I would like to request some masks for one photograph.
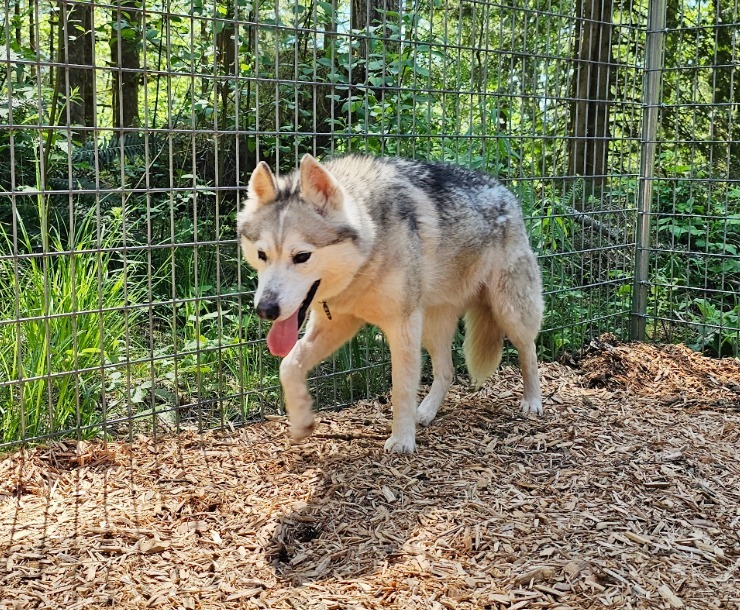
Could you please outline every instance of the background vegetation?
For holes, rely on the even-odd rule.
[[[548,311],[540,352],[550,359],[578,349],[604,329],[626,337],[634,278],[635,214],[640,171],[646,2],[529,0],[515,5],[454,0],[303,0],[278,4],[273,0],[116,0],[112,3],[14,0],[0,23],[0,443],[76,429],[79,434],[132,433],[139,427],[213,426],[246,421],[280,405],[277,362],[264,348],[264,328],[251,312],[252,273],[239,265],[233,220],[249,174],[259,158],[286,172],[305,151],[322,156],[352,151],[444,160],[480,169],[499,177],[520,195],[544,273]],[[654,183],[648,329],[650,339],[681,341],[713,355],[737,355],[740,276],[740,137],[736,2],[669,0],[657,167]],[[321,406],[339,406],[387,387],[387,354],[377,330],[370,328],[315,373],[315,389]]]

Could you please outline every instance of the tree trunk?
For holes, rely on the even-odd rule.
[[[200,36],[202,41],[210,41],[209,30],[209,24],[204,18],[200,18]],[[212,80],[205,74],[207,70],[203,69],[204,73],[200,80],[201,84],[201,94],[204,98],[208,96],[210,85],[209,81]],[[204,44],[204,46],[201,51],[200,60],[200,65],[206,67],[208,62],[207,57],[207,52]]]
[[[601,0],[577,0],[577,13],[575,70],[572,79],[572,96],[569,131],[571,136],[569,155],[569,172],[571,176],[585,176],[590,184],[589,192],[604,185],[607,173],[609,138],[610,64],[612,55],[612,3]]]
[[[139,43],[141,35],[140,29],[141,17],[140,8],[141,4],[140,0],[116,0],[117,7],[112,10],[113,27],[110,40],[112,73],[112,96],[113,122],[115,129],[121,129],[139,126],[139,90],[141,74]],[[119,131],[117,136],[122,137],[125,132]]]
[[[400,0],[351,0],[351,29],[360,31],[362,37],[359,42],[359,46],[357,54],[358,66],[353,68],[351,81],[355,84],[367,83],[368,72],[367,63],[371,45],[368,40],[369,28],[380,25],[387,26],[386,10],[398,12],[400,8]],[[398,52],[397,43],[386,40],[392,33],[390,28],[384,27],[378,30],[377,35],[382,38],[386,54]]]
[[[732,179],[740,178],[740,121],[738,113],[740,109],[740,74],[737,70],[737,58],[733,58],[733,45],[732,36],[734,28],[732,6],[728,5],[722,10],[719,0],[715,0],[715,50],[712,87],[712,98],[713,108],[710,112],[710,167],[715,168],[726,168],[726,177]]]
[[[214,147],[218,147],[217,163],[215,163],[216,181],[217,186],[233,185],[235,182],[234,165],[229,158],[234,153],[235,147],[234,135],[228,131],[229,127],[228,120],[234,116],[233,105],[230,100],[234,85],[236,74],[236,29],[235,24],[238,17],[234,13],[234,6],[231,0],[224,2],[226,18],[231,20],[219,24],[222,29],[216,33],[215,41],[216,51],[216,63],[217,77],[215,86],[216,98],[215,103],[220,103],[218,122],[218,129],[222,132],[219,137],[214,139]],[[217,191],[217,197],[220,202],[220,191]],[[230,171],[227,177],[227,165]]]
[[[351,0],[351,27],[353,31],[359,31],[361,37],[358,45],[357,54],[352,53],[356,61],[352,63],[351,68],[350,80],[354,84],[365,84],[367,76],[366,63],[369,49],[367,28],[371,22],[370,16],[373,12],[373,5],[379,0]]]
[[[15,42],[19,49],[22,45],[22,21],[20,9],[20,5],[19,0],[15,0],[14,4],[15,30]],[[17,81],[19,84],[22,82],[23,76],[21,71],[17,69],[16,73],[17,77]]]
[[[91,2],[74,2],[61,1],[60,6],[60,47],[59,51],[60,63],[64,64],[58,68],[59,90],[67,101],[70,126],[94,127],[95,110],[94,97],[94,80],[93,56],[95,40],[93,22],[93,6]],[[86,140],[89,134],[86,130],[73,130],[73,139],[80,141]],[[65,123],[67,117],[61,116],[61,120]]]
[[[29,12],[28,31],[29,29],[29,49],[35,53],[37,52],[36,42],[35,27],[35,13],[33,7]],[[30,75],[32,79],[36,77],[36,67],[33,63],[30,67]]]
[[[235,39],[236,33],[234,20],[221,23],[222,28],[216,35],[216,43],[218,78],[216,82],[217,96],[221,103],[219,127],[223,130],[227,127],[229,94],[232,90],[232,81],[222,77],[236,77],[236,43]],[[233,18],[233,7],[230,0],[226,4],[226,15]]]
[[[15,36],[16,44],[20,47],[22,43],[21,32],[21,24],[20,5],[19,0],[14,0],[15,32]]]

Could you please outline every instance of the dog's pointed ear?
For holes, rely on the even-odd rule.
[[[343,201],[342,189],[332,175],[310,154],[304,154],[300,164],[300,183],[301,195],[320,209],[327,211],[339,209]]]
[[[275,201],[277,188],[274,175],[265,161],[261,161],[254,170],[249,180],[248,189],[249,200],[254,203],[256,207],[269,204]]]

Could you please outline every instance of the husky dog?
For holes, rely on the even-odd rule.
[[[365,322],[377,325],[386,335],[391,354],[393,419],[391,435],[385,445],[386,451],[408,453],[415,451],[415,426],[431,424],[454,378],[451,346],[460,316],[466,316],[465,359],[473,383],[480,387],[501,363],[504,335],[517,347],[523,378],[522,412],[542,414],[542,405],[535,345],[543,313],[540,272],[525,231],[520,206],[515,196],[496,180],[484,174],[445,164],[398,159],[351,155],[320,163],[308,153],[302,158],[299,170],[277,179],[264,161],[256,167],[249,180],[248,197],[237,217],[237,229],[244,257],[259,272],[255,301],[257,315],[273,322],[266,341],[272,354],[282,357],[280,376],[293,437],[299,440],[312,432],[314,417],[306,379],[309,371],[352,338]],[[422,346],[430,353],[434,378],[430,391],[417,408]],[[299,329],[311,311],[305,335],[299,340]]]

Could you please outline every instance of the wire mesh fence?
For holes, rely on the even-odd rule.
[[[479,0],[261,0],[120,0],[116,2],[4,2],[0,33],[0,448],[60,435],[116,437],[193,426],[234,426],[280,408],[278,361],[265,350],[263,324],[251,313],[254,273],[239,264],[234,230],[236,210],[251,171],[262,158],[277,171],[291,170],[306,151],[321,157],[351,152],[442,160],[490,172],[519,194],[543,272],[548,310],[539,346],[545,359],[580,349],[589,338],[606,330],[621,336],[644,333],[650,339],[686,341],[697,348],[724,355],[737,352],[740,227],[738,169],[737,3],[629,1],[622,2],[533,0],[515,5]],[[370,327],[312,375],[319,406],[336,407],[385,390],[389,377],[388,356],[380,333]],[[646,45],[652,34],[661,64],[647,66]],[[649,14],[668,16],[667,27],[650,30]],[[654,137],[644,130],[647,121],[654,121]]]
[[[656,97],[655,172],[653,178],[651,208],[645,211],[649,235],[642,247],[649,262],[644,285],[650,296],[645,300],[647,336],[656,340],[685,341],[693,348],[717,355],[738,355],[740,350],[740,201],[740,81],[738,39],[738,4],[678,2],[669,6],[665,20],[665,30],[659,33],[665,57],[661,67],[662,84]]]

